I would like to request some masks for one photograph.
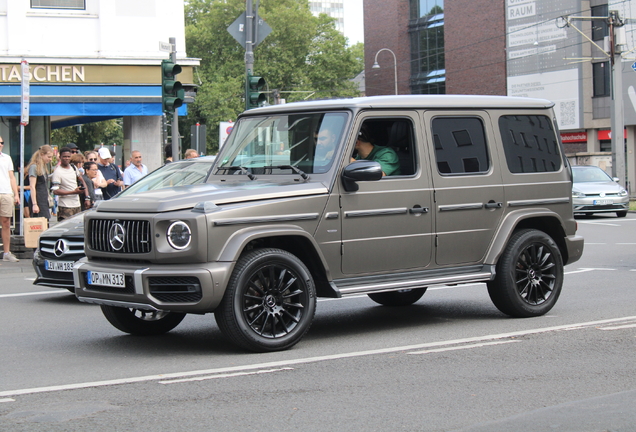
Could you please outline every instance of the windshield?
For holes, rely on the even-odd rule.
[[[573,182],[577,183],[586,182],[604,182],[613,181],[611,177],[600,168],[583,168],[581,169],[573,167]]]
[[[304,113],[302,114],[284,114],[261,117],[249,117],[241,119],[235,126],[223,150],[218,168],[220,174],[276,174],[323,173],[328,171],[337,155],[347,117],[347,113]]]
[[[118,197],[146,191],[184,185],[192,185],[202,183],[206,180],[208,174],[215,160],[211,159],[209,161],[203,162],[186,162],[188,161],[170,163],[156,170],[142,178],[121,192]]]

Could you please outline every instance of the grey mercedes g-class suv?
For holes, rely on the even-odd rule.
[[[99,304],[109,322],[123,332],[143,335],[164,333],[176,327],[187,313],[213,313],[223,334],[243,348],[254,351],[276,351],[294,346],[308,330],[315,314],[317,297],[338,297],[366,294],[377,303],[389,306],[409,305],[419,300],[429,286],[485,282],[492,301],[500,311],[515,318],[545,315],[555,305],[562,288],[565,265],[581,258],[584,240],[577,235],[572,210],[572,175],[560,141],[551,102],[537,99],[482,96],[420,96],[412,95],[303,102],[254,109],[241,114],[205,183],[147,192],[100,203],[97,210],[85,215],[85,258],[74,266],[75,292],[80,301]]]

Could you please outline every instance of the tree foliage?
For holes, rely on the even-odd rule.
[[[311,14],[307,0],[261,0],[258,14],[273,30],[254,50],[254,74],[265,78],[270,92],[276,88],[288,102],[311,98],[325,98],[359,96],[357,86],[351,80],[364,69],[362,44],[347,48],[345,37],[336,30],[333,19],[323,14],[316,18]],[[195,74],[195,81],[199,86],[194,104],[190,105],[188,117],[183,120],[182,130],[189,130],[190,126],[197,122],[208,125],[208,151],[215,151],[218,147],[218,122],[232,120],[244,110],[245,50],[226,30],[245,10],[245,0],[189,0],[186,4],[186,44],[189,57],[201,58],[201,63]]]
[[[123,138],[122,119],[113,119],[91,123],[87,123],[80,126],[69,126],[51,131],[51,145],[57,145],[59,149],[72,142],[76,144],[81,151],[91,150],[98,147],[102,144],[109,145],[115,144],[120,147],[123,143]]]

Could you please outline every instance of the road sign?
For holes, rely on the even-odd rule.
[[[172,50],[172,44],[160,41],[159,44],[159,50],[162,51],[167,52],[171,52]]]
[[[631,67],[636,73],[636,62],[634,62],[631,66]]]
[[[21,62],[22,73],[21,90],[21,125],[25,126],[29,124],[30,102],[30,74],[29,65],[27,61],[23,59]]]
[[[245,27],[246,19],[246,13],[244,12],[226,29],[244,49],[246,46],[246,31]],[[263,41],[272,31],[272,29],[263,19],[256,15],[254,19],[254,42],[253,47],[255,47]]]

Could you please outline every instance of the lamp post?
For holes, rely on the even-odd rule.
[[[395,53],[390,49],[386,48],[383,48],[376,52],[373,66],[371,67],[374,69],[379,69],[380,67],[377,60],[378,56],[378,54],[384,51],[388,51],[389,52],[393,55],[394,63],[394,81],[395,95],[398,95],[398,91],[397,70],[397,62]]]

